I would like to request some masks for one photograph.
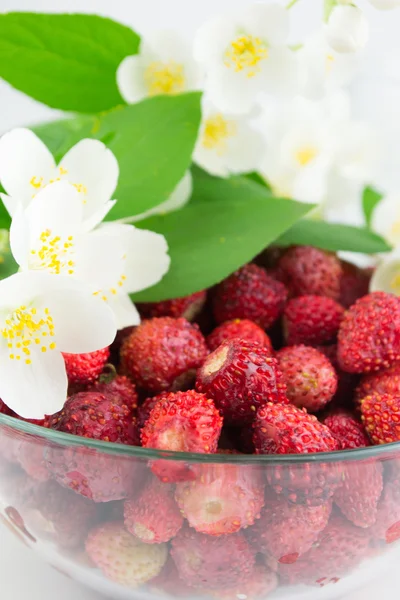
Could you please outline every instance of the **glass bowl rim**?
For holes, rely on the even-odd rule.
[[[103,453],[133,458],[138,458],[154,460],[158,459],[179,461],[193,463],[210,463],[251,464],[261,466],[265,465],[290,463],[291,464],[318,463],[365,460],[388,456],[396,452],[400,452],[400,441],[392,443],[361,448],[311,454],[262,455],[240,454],[210,454],[167,451],[90,439],[46,428],[0,413],[0,426],[33,436],[35,438],[42,438],[62,446],[71,446],[89,448]]]

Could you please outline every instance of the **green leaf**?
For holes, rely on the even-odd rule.
[[[379,192],[375,189],[369,186],[364,189],[362,201],[363,209],[366,220],[367,226],[370,227],[371,223],[372,217],[374,210],[379,203],[383,197],[383,194]]]
[[[245,177],[265,187],[269,190],[272,191],[272,189],[270,185],[266,179],[257,172],[254,172],[256,171],[244,174]]]
[[[277,240],[277,245],[285,246],[296,245],[312,245],[330,251],[348,251],[369,254],[391,251],[391,247],[387,244],[383,238],[368,229],[304,219],[296,223]]]
[[[66,153],[71,148],[82,139],[93,137],[93,133],[98,122],[98,117],[88,116],[79,116],[75,118],[65,119],[38,125],[31,128],[45,144],[52,153],[57,162],[61,160]]]
[[[2,201],[0,199],[0,231],[1,229],[8,230],[10,227],[11,223],[11,219]],[[4,188],[3,188],[0,183],[0,193],[5,193],[5,192]]]
[[[114,196],[118,201],[107,218],[112,220],[128,218],[141,213],[161,203],[167,199],[190,166],[201,118],[200,93],[195,92],[176,96],[158,96],[130,106],[121,107],[98,117],[82,117],[50,123],[32,128],[49,147],[58,161],[80,139],[87,137],[101,140],[113,151],[119,163],[120,173],[118,186]]]
[[[171,266],[169,271],[159,284],[132,296],[134,301],[150,302],[183,296],[214,285],[254,257],[300,218],[313,208],[313,206],[272,197],[266,188],[243,177],[236,177],[229,179],[220,179],[211,177],[194,168],[194,192],[192,201],[179,211],[165,215],[153,217],[139,223],[138,226],[164,234],[168,242],[171,259]]]
[[[104,111],[124,102],[118,90],[116,79],[116,72],[119,65],[126,56],[137,54],[140,42],[139,36],[129,28],[110,19],[94,15],[76,14],[48,14],[12,12],[0,15],[0,76],[16,88],[37,100],[57,109],[87,113]]]
[[[8,231],[4,230],[0,230],[0,280],[12,275],[18,271],[18,266],[13,257],[10,250],[9,241],[9,235]]]

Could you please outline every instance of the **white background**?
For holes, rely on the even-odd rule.
[[[359,4],[366,8],[372,28],[371,43],[363,69],[363,75],[356,83],[353,91],[357,99],[357,114],[361,116],[369,115],[381,125],[382,133],[388,136],[394,156],[400,156],[400,119],[398,115],[400,104],[400,12],[382,13],[373,10],[364,0],[360,0]],[[140,33],[145,33],[154,29],[178,27],[190,38],[198,25],[204,20],[216,13],[250,4],[251,0],[71,0],[0,0],[0,12],[15,10],[59,12],[94,12],[112,17],[133,27]],[[0,529],[0,593],[2,600],[99,600],[99,596],[88,592],[45,565],[30,551],[19,545],[9,532]],[[52,118],[58,114],[13,90],[6,84],[0,81],[0,133],[15,126]],[[297,41],[317,26],[322,0],[302,0],[292,11],[297,23],[293,41]],[[398,583],[391,579],[378,584],[376,589],[370,588],[345,600],[369,600],[398,598]],[[396,141],[399,148],[399,155],[395,150]]]

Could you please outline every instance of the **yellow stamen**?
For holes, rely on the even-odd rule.
[[[231,120],[225,119],[222,114],[218,113],[210,117],[205,121],[202,139],[202,146],[208,150],[214,150],[221,155],[226,151],[227,141],[230,138],[235,136],[237,131],[236,123]]]
[[[161,95],[173,95],[181,93],[185,90],[185,77],[184,66],[174,61],[170,61],[166,63],[159,61],[155,61],[148,66],[144,74],[145,83],[147,87],[150,96]]]
[[[260,70],[260,63],[268,58],[269,54],[267,44],[258,37],[243,34],[233,41],[226,50],[224,63],[226,67],[233,68],[235,72],[245,72],[248,78],[254,77]]]
[[[316,149],[310,146],[306,146],[296,151],[295,156],[297,162],[298,162],[300,166],[306,166],[315,159],[318,153]]]

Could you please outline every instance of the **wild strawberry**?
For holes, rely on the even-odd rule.
[[[139,495],[133,499],[125,501],[124,512],[125,527],[128,531],[145,543],[152,544],[157,544],[171,540],[179,531],[183,523],[183,518],[175,501],[172,486],[161,483],[158,479],[153,477],[145,486]]]
[[[324,346],[319,345],[315,346],[317,350],[326,356],[335,369],[338,380],[338,388],[331,405],[337,408],[342,407],[352,410],[353,408],[353,398],[355,389],[360,380],[358,375],[348,373],[342,370],[339,365],[337,355],[337,344],[332,344]]]
[[[170,555],[168,558],[161,572],[149,582],[149,588],[152,593],[155,589],[156,593],[160,591],[164,594],[175,597],[190,598],[193,594],[193,588],[184,583],[180,577],[174,561]]]
[[[395,442],[400,440],[400,395],[393,396],[388,394],[374,394],[364,398],[361,402],[361,418],[367,433],[370,439],[373,444],[383,444]]]
[[[97,391],[81,392],[71,397],[66,401],[63,409],[50,418],[50,428],[56,430],[83,437],[117,443],[134,445],[138,443],[138,432],[135,419],[127,405],[122,402],[120,397],[116,396],[112,399]]]
[[[210,589],[229,589],[250,580],[254,572],[255,560],[254,552],[249,545],[244,536],[240,533],[217,537],[210,536],[196,532],[188,527],[181,530],[171,543],[171,554],[178,570],[180,578],[187,584],[195,588]]]
[[[257,454],[303,454],[334,451],[338,449],[338,444],[328,428],[318,421],[316,417],[292,405],[268,403],[258,410],[254,423],[254,441]]]
[[[254,322],[264,329],[268,329],[278,318],[281,314],[287,299],[287,291],[284,285],[268,275],[265,270],[254,264],[248,264],[237,271],[216,287],[213,297],[213,310],[216,321],[221,323],[235,319],[248,319]]]
[[[203,464],[196,468],[196,480],[194,481],[177,484],[175,496],[183,515],[188,521],[190,526],[200,533],[216,536],[233,533],[252,525],[259,516],[262,507],[264,503],[264,482],[261,472],[252,466],[227,464]]]
[[[378,372],[363,376],[356,390],[355,397],[356,404],[359,408],[360,401],[365,397],[373,394],[377,394],[381,395],[385,394],[396,395],[400,395],[400,363],[395,363],[393,366]]]
[[[191,324],[183,318],[175,319],[168,317],[148,320],[139,325],[124,343],[121,350],[122,369],[143,389],[157,393],[166,390],[175,391],[186,387],[194,379],[196,370],[200,367],[207,355],[208,351],[204,339],[197,326]]]
[[[14,412],[0,399],[0,413],[9,416],[16,416]]]
[[[339,259],[334,255],[314,247],[308,246],[297,246],[289,249],[280,260],[278,264],[279,279],[284,282],[292,296],[316,295],[321,296],[326,296],[338,301],[340,294],[340,285],[342,274],[342,268]]]
[[[32,439],[22,441],[18,450],[18,459],[21,466],[27,474],[35,480],[41,482],[45,482],[50,479],[51,475],[46,465],[44,454],[45,450],[48,445],[45,440],[38,438],[30,438]]]
[[[97,391],[116,403],[126,405],[132,412],[136,411],[138,403],[138,394],[135,386],[130,379],[124,376],[118,375],[110,380],[101,381],[97,381],[90,391]]]
[[[165,544],[145,544],[125,530],[123,522],[110,522],[94,528],[90,533],[86,542],[86,550],[90,558],[109,580],[129,588],[136,588],[157,576],[161,571],[167,559],[167,548]]]
[[[328,501],[320,506],[310,507],[293,504],[271,492],[267,495],[264,508],[260,518],[248,532],[250,541],[257,551],[273,557],[280,563],[289,564],[296,562],[300,556],[306,553],[312,546],[320,533],[327,526],[332,508],[332,502]]]
[[[216,350],[210,354],[197,374],[196,389],[214,400],[227,423],[243,425],[244,422],[251,422],[258,407],[263,405],[267,402],[288,403],[285,393],[286,389],[276,359],[271,357],[268,349],[254,342],[247,342],[243,340],[234,340],[225,342]]]
[[[271,355],[273,354],[273,350],[271,340],[264,330],[253,322],[247,319],[233,319],[235,320],[225,322],[218,327],[207,337],[206,341],[209,348],[212,351],[216,350],[223,342],[238,339],[244,340],[250,342],[257,342],[268,349]]]
[[[338,357],[341,368],[349,373],[367,373],[380,370],[392,366],[395,362],[400,360],[400,300],[395,296],[382,292],[373,292],[357,301],[345,315],[340,327],[338,338]]]
[[[154,407],[160,399],[167,396],[169,392],[164,392],[156,396],[150,397],[146,399],[143,403],[139,405],[137,412],[137,421],[139,430],[141,430],[149,418],[151,412]]]
[[[279,569],[279,575],[284,583],[298,584],[303,583],[322,587],[329,584],[337,583],[341,577],[349,572],[359,564],[368,554],[370,537],[366,531],[351,524],[340,515],[334,514],[326,528],[322,531],[313,547],[294,564],[280,564]]]
[[[378,504],[383,488],[382,465],[376,461],[356,461],[352,463],[347,463],[343,465],[343,480],[342,484],[336,491],[333,499],[346,518],[357,526],[364,528],[370,527],[375,523],[377,516]]]
[[[375,523],[370,530],[372,536],[379,540],[384,540],[386,544],[390,544],[400,539],[400,482],[397,478],[386,483],[380,500],[378,505],[377,516]]]
[[[141,431],[141,440],[144,447],[165,450],[187,452],[210,453],[216,452],[219,438],[222,427],[222,419],[214,405],[213,401],[202,394],[192,391],[164,394],[153,408],[147,421]],[[168,482],[184,481],[188,478],[193,478],[192,470],[184,463],[180,461],[167,461],[159,460],[152,463],[152,469],[163,481]]]
[[[300,408],[305,408],[310,412],[317,412],[325,407],[333,398],[337,390],[338,381],[336,373],[334,368],[328,359],[316,349],[302,345],[285,347],[276,354],[279,367],[283,375],[283,379],[287,387],[286,394],[291,403]]]
[[[110,356],[110,351],[108,347],[95,352],[84,354],[63,354],[68,378],[69,384],[73,385],[88,384],[92,383],[98,379],[102,372]]]
[[[303,454],[334,451],[338,449],[338,444],[327,427],[318,422],[317,418],[292,405],[276,405],[270,403],[259,409],[254,424],[254,442],[257,454]],[[310,462],[299,465],[271,465],[266,472],[267,480],[276,492],[285,496],[293,503],[311,506],[317,506],[325,503],[333,494],[340,482],[340,470],[335,463]]]
[[[346,308],[350,307],[359,299],[368,294],[372,271],[369,269],[362,269],[352,264],[345,261],[341,261],[342,271],[342,275],[340,283],[340,295],[339,300],[340,304]]]
[[[119,456],[99,452],[91,448],[50,446],[45,453],[46,466],[58,483],[98,503],[108,502],[121,500],[131,496],[133,491],[140,487],[147,472],[144,465],[137,461],[133,464],[129,458],[123,459]]]
[[[363,425],[351,412],[344,409],[337,409],[330,412],[322,418],[322,423],[328,427],[339,444],[341,450],[360,448],[371,445]]]
[[[343,307],[331,298],[327,297],[312,295],[295,297],[289,301],[284,310],[283,325],[287,345],[303,344],[311,346],[321,344],[327,344],[335,341],[344,313]]]
[[[201,311],[206,301],[207,294],[205,290],[183,297],[156,303],[140,304],[138,306],[141,316],[145,319],[164,317],[183,318],[190,322],[194,321],[197,316]]]
[[[208,590],[208,593],[214,598],[218,600],[230,600],[235,599],[258,600],[262,598],[264,599],[275,591],[278,586],[278,578],[275,572],[260,564],[257,564],[254,569],[251,579],[244,582],[240,583],[233,587],[225,590]]]
[[[51,538],[64,548],[75,548],[81,545],[84,541],[91,527],[95,523],[97,516],[96,505],[84,498],[77,495],[71,491],[64,489],[54,482],[50,482],[39,486],[36,496],[36,507],[40,514],[41,519],[36,519],[37,528],[41,530],[42,534],[46,532],[50,532]]]

